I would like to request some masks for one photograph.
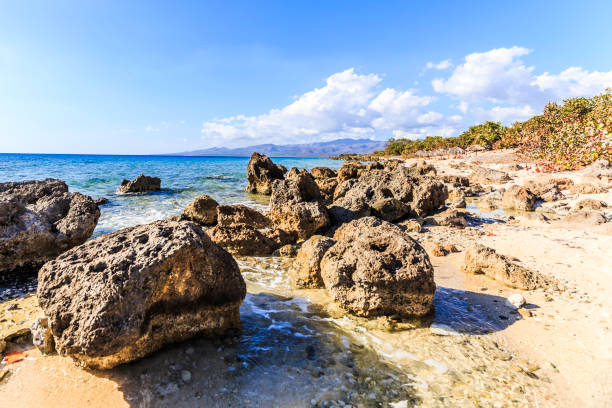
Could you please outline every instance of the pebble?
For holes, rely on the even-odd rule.
[[[448,325],[437,323],[432,323],[430,327],[430,332],[433,334],[443,336],[457,336],[461,334]]]
[[[512,294],[507,298],[505,303],[507,307],[511,308],[516,310],[517,309],[521,308],[526,302],[525,298],[520,294]]]
[[[181,377],[184,382],[190,382],[192,378],[192,376],[191,372],[187,370],[183,370],[182,372],[181,370]]]

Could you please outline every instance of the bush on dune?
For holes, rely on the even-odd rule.
[[[574,98],[566,100],[562,105],[552,102],[546,106],[542,115],[536,116],[522,123],[515,123],[502,138],[502,144],[507,147],[517,147],[520,155],[539,161],[550,170],[572,170],[588,164],[598,159],[612,159],[612,94],[609,89],[606,93],[589,98]]]
[[[605,93],[589,98],[574,98],[565,100],[562,104],[552,102],[547,105],[541,115],[535,116],[524,122],[518,122],[508,128],[497,122],[488,121],[471,127],[457,137],[444,138],[439,136],[428,136],[422,140],[390,139],[382,155],[410,156],[421,150],[428,151],[456,147],[467,148],[474,145],[479,145],[489,148],[517,148],[518,154],[541,163],[547,170],[573,170],[589,164],[598,159],[612,160],[612,90],[608,89]]]

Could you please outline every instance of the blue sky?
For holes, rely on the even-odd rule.
[[[510,123],[540,112],[546,101],[595,94],[612,85],[612,1],[571,2],[567,1],[458,2],[260,1],[236,2],[0,1],[0,152],[157,154],[217,146],[241,146],[262,143],[303,143],[345,137],[387,139],[394,136],[415,138],[431,134],[456,135],[474,123],[489,119]]]

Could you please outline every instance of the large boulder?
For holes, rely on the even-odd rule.
[[[502,171],[484,167],[476,166],[472,173],[468,176],[471,183],[490,184],[502,184],[510,180],[508,173]]]
[[[513,185],[506,189],[502,197],[501,204],[502,207],[508,209],[524,211],[533,211],[535,205],[537,200],[536,196],[524,187],[517,185]]]
[[[272,220],[275,226],[288,232],[294,232],[301,239],[305,239],[311,236],[319,230],[326,227],[329,223],[329,218],[327,210],[322,201],[322,197],[319,189],[313,178],[308,174],[301,173],[290,179],[275,181],[272,188],[272,194],[270,200],[270,207],[269,216]]]
[[[525,188],[526,188],[540,199],[547,202],[557,201],[563,199],[564,197],[559,186],[560,184],[554,181],[556,179],[546,178],[541,179],[537,179],[527,180],[524,183]]]
[[[433,268],[424,249],[397,226],[374,217],[367,217],[342,225],[333,236],[337,242],[326,252],[321,261],[321,276],[326,288],[333,299],[345,309],[359,316],[397,315],[404,317],[424,316],[433,310],[433,299],[436,286],[433,277]]]
[[[247,224],[257,229],[267,228],[271,225],[271,221],[268,217],[256,210],[241,204],[234,205],[221,205],[217,207],[217,212],[218,224],[221,225]]]
[[[261,256],[268,255],[276,249],[274,243],[263,233],[250,225],[242,224],[234,224],[230,225],[218,225],[205,231],[213,241],[227,250],[232,253],[238,255]]]
[[[245,190],[250,193],[256,193],[268,195],[271,194],[272,183],[276,180],[282,180],[287,170],[284,166],[280,165],[274,164],[270,158],[262,154],[255,152],[251,155],[247,168],[247,174],[248,184]]]
[[[337,175],[338,180],[340,183],[346,180],[358,178],[361,171],[366,167],[362,163],[349,161],[344,163],[342,167],[338,170]]]
[[[211,197],[207,195],[203,195],[190,203],[185,209],[183,213],[184,218],[197,222],[203,225],[215,225],[217,222],[217,211],[218,203]]]
[[[161,179],[157,177],[151,177],[141,174],[132,181],[124,179],[121,184],[117,189],[117,193],[121,194],[134,193],[139,193],[156,192],[160,191],[161,185]]]
[[[464,265],[461,267],[464,272],[475,274],[484,274],[507,286],[524,290],[531,290],[543,287],[547,287],[550,284],[546,278],[537,272],[530,270],[515,263],[505,256],[498,253],[493,249],[480,244],[474,244],[467,249],[465,253]]]
[[[319,288],[324,287],[320,272],[320,262],[325,253],[331,246],[335,244],[335,240],[331,238],[319,235],[315,235],[304,242],[301,246],[294,261],[292,266],[289,271],[290,282],[292,286],[299,288]]]
[[[100,215],[100,209],[90,197],[79,193],[69,193],[67,183],[56,179],[48,179],[41,181],[27,181],[0,183],[0,272],[24,268],[36,269],[63,252],[86,241],[93,233]]]
[[[448,196],[448,189],[444,183],[427,176],[414,175],[417,171],[413,168],[400,167],[394,170],[373,170],[362,174],[359,179],[347,180],[337,186],[334,196],[334,201],[330,207],[330,213],[332,213],[332,223],[336,225],[370,214],[371,208],[375,203],[379,207],[378,214],[388,219],[396,220],[406,215],[421,217],[429,214],[443,206]],[[389,205],[400,202],[407,207],[395,205],[395,211],[387,213]],[[383,210],[382,205],[387,207]]]
[[[338,187],[338,182],[337,178],[315,178],[315,181],[320,191],[323,200],[325,204],[329,205],[333,200],[334,195],[337,185]]]
[[[311,173],[312,177],[316,179],[321,179],[336,178],[337,175],[335,171],[327,167],[316,167],[312,168]]]
[[[68,355],[85,366],[97,369],[108,369],[120,364],[140,359],[169,343],[182,341],[195,336],[220,334],[240,325],[239,307],[246,294],[246,285],[232,256],[209,239],[199,225],[174,218],[133,227],[104,235],[66,252],[43,266],[39,273],[38,297],[51,329],[57,351],[63,355]]]
[[[395,198],[384,198],[374,202],[371,206],[372,214],[386,221],[393,222],[402,218],[410,213],[410,206]]]

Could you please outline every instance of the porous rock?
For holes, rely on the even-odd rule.
[[[56,350],[61,354],[70,356],[82,365],[99,369],[108,369],[117,365],[142,358],[169,343],[182,341],[195,336],[220,334],[240,325],[239,307],[246,294],[246,285],[232,256],[209,239],[199,225],[173,218],[125,229],[98,237],[68,251],[44,265],[39,274],[38,298],[53,334]]]
[[[144,176],[146,175],[141,174],[132,181],[124,179],[121,184],[117,189],[117,193],[121,194],[134,193],[140,193],[155,192],[160,191],[161,185],[161,179],[157,177]]]
[[[324,286],[320,271],[320,263],[325,253],[331,246],[335,244],[335,240],[331,238],[319,235],[316,235],[303,242],[289,271],[290,282],[292,286],[299,288],[319,288]]]
[[[548,282],[546,278],[537,272],[530,270],[515,263],[505,256],[498,253],[493,249],[480,244],[474,244],[465,251],[464,265],[462,266],[462,270],[467,273],[478,274],[484,274],[507,286],[524,290],[531,290],[548,286]]]
[[[267,228],[271,225],[271,221],[268,217],[256,210],[241,204],[234,205],[221,205],[217,207],[217,221],[219,225],[224,225],[245,224],[257,229]]]
[[[365,217],[343,225],[335,232],[334,238],[337,242],[326,252],[321,261],[321,275],[326,288],[331,296],[341,307],[359,316],[398,315],[405,317],[413,317],[426,315],[432,311],[435,288],[433,277],[433,268],[424,249],[397,226],[374,217]]]
[[[506,189],[504,193],[501,201],[501,205],[503,208],[524,211],[533,211],[535,204],[537,199],[535,195],[525,188],[521,186],[517,185],[513,185]]]
[[[248,184],[245,190],[250,193],[256,193],[268,195],[271,194],[272,183],[276,180],[282,180],[287,170],[284,166],[273,163],[271,159],[265,155],[255,152],[251,156],[247,168],[247,174]]]
[[[92,235],[100,215],[100,209],[90,197],[79,193],[69,193],[67,183],[56,179],[47,179],[40,181],[36,180],[15,182],[0,183],[0,272],[21,269],[37,269],[44,263],[54,258],[61,253],[84,242]]]
[[[218,203],[211,197],[207,195],[203,195],[188,204],[183,213],[185,218],[204,225],[215,225],[217,222],[217,211]]]
[[[323,203],[319,188],[312,177],[308,174],[297,174],[294,178],[275,181],[272,188],[272,194],[270,200],[270,207],[269,216],[272,220],[275,227],[279,228],[288,232],[293,232],[301,239],[306,239],[329,224],[329,218],[327,209]]]

